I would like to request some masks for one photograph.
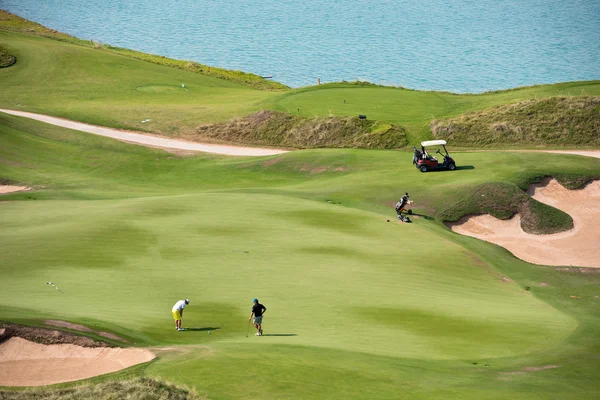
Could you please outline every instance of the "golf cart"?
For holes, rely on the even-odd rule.
[[[444,140],[432,140],[430,141],[425,141],[421,142],[421,150],[420,150],[413,146],[414,151],[413,164],[422,172],[426,172],[430,170],[445,169],[451,170],[451,171],[456,169],[455,161],[451,158],[445,146],[448,143]],[[441,146],[446,154],[443,154],[438,147],[436,153],[443,157],[443,162],[440,163],[436,157],[432,156],[427,152],[426,148],[432,146]]]

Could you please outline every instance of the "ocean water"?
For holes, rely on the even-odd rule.
[[[0,0],[1,8],[60,31],[85,39],[231,69],[238,69],[262,75],[272,75],[273,79],[294,87],[316,84],[319,77],[322,82],[361,80],[420,89],[460,92],[479,92],[526,85],[564,81],[600,79],[600,0],[276,0]]]

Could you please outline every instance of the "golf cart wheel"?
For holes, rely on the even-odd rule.
[[[453,164],[449,164],[448,167],[448,169],[452,171],[456,169],[456,165],[452,163]]]
[[[420,171],[422,172],[426,172],[428,171],[428,167],[425,165],[421,165],[419,168]]]

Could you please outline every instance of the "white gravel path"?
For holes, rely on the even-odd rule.
[[[235,156],[268,156],[286,153],[286,150],[267,148],[247,147],[224,145],[207,144],[174,139],[165,138],[137,132],[127,131],[97,126],[45,115],[13,110],[4,109],[0,109],[0,112],[8,114],[32,119],[58,126],[116,139],[122,141],[153,147],[178,150],[193,151]]]

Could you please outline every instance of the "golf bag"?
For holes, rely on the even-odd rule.
[[[419,160],[421,159],[423,155],[422,151],[418,149],[415,147],[413,147],[414,151],[413,161],[413,165],[416,165],[418,161]]]

